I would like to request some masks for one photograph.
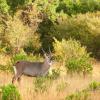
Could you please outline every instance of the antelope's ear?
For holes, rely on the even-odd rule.
[[[43,48],[41,49],[44,54],[45,54],[45,52]]]
[[[51,50],[49,46],[49,54],[51,58],[53,56]]]

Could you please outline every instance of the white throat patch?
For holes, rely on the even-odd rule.
[[[52,63],[52,62],[50,62],[49,64],[51,67]]]

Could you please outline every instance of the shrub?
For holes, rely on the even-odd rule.
[[[41,45],[40,40],[40,36],[36,31],[38,27],[39,21],[40,19],[38,17],[38,10],[33,10],[35,9],[33,5],[30,5],[25,8],[23,6],[23,10],[18,10],[15,15],[16,16],[12,17],[8,14],[9,15],[2,15],[1,13],[0,18],[0,48],[2,45],[2,48],[5,47],[5,51],[10,53],[11,55],[15,50],[13,49],[18,48],[19,51],[22,47],[23,48],[27,51],[29,52],[33,52],[33,50],[38,51],[38,49],[39,49]]]
[[[41,93],[47,91],[48,87],[49,89],[50,83],[50,79],[46,77],[37,77],[34,83],[35,84],[35,88],[34,86],[36,92],[40,92]]]
[[[67,14],[70,15],[81,13],[92,12],[99,11],[100,9],[100,2],[96,0],[66,0],[68,1],[64,0],[61,0],[59,3],[58,7],[56,9],[57,12],[60,13],[62,11]]]
[[[24,47],[25,52],[29,53],[38,52],[41,46],[40,39],[40,37],[38,33],[34,33],[34,35],[32,35],[28,42]]]
[[[93,82],[89,84],[89,89],[94,91],[95,90],[100,89],[100,82],[93,81]]]
[[[87,88],[77,92],[66,97],[65,100],[90,100],[90,98],[89,98],[91,95],[91,91],[94,90],[100,89],[100,82],[92,81],[94,82],[91,82]]]
[[[89,95],[88,91],[82,91],[78,92],[74,93],[76,94],[72,94],[66,97],[65,100],[88,100],[89,96]]]
[[[90,61],[89,53],[87,53],[86,48],[82,46],[81,46],[80,42],[72,39],[67,40],[67,41],[63,39],[62,40],[61,42],[55,39],[53,40],[55,40],[54,45],[55,54],[56,58],[63,62],[64,66],[66,67],[67,71],[74,72],[84,72],[82,73],[90,72],[92,71],[92,67]]]
[[[12,59],[13,64],[14,63],[20,60],[26,60],[27,59],[27,55],[24,51],[23,48],[19,53],[14,55]]]
[[[8,13],[9,12],[9,8],[10,8],[8,4],[7,5],[7,0],[0,0],[0,12],[4,13]]]
[[[34,83],[35,85],[35,91],[38,92],[40,91],[41,93],[47,91],[53,81],[57,79],[60,75],[60,70],[58,69],[53,69],[52,72],[52,74],[47,73],[49,74],[48,75],[43,77],[37,77]]]
[[[11,57],[10,56],[5,54],[6,53],[0,53],[0,70],[6,71],[9,72],[13,69],[12,68]]]
[[[54,69],[53,68],[52,73],[50,76],[49,73],[47,77],[51,79],[51,80],[55,80],[55,79],[59,78],[60,74],[60,69]]]
[[[20,0],[22,1],[14,0],[16,1],[10,0],[6,0],[8,5],[10,6],[10,13],[13,14],[17,11],[16,10],[22,6],[28,5],[28,4],[32,2],[32,0]]]
[[[2,89],[2,100],[21,100],[21,99],[20,95],[18,91],[14,85],[6,85],[8,86],[3,86]]]
[[[24,23],[19,19],[17,15],[13,18],[13,21],[12,18],[8,18],[10,19],[7,21],[6,20],[7,28],[5,30],[5,34],[6,38],[8,41],[8,45],[10,45],[12,47],[17,47],[21,48],[22,47],[27,43],[29,36],[29,34],[27,37],[27,33],[31,32],[30,31],[29,27],[22,24]]]
[[[86,49],[90,52],[92,52],[92,56],[97,57],[99,58],[100,56],[99,52],[100,48],[100,38],[99,40],[100,36],[100,29],[99,31],[100,19],[99,21],[100,12],[98,12],[94,13],[80,14],[79,14],[75,16],[73,15],[72,17],[66,16],[63,14],[57,17],[58,19],[59,24],[56,24],[55,26],[57,31],[55,35],[55,37],[59,40],[63,39],[61,38],[68,39],[71,37],[72,38],[80,41],[83,46],[84,44],[87,48]]]
[[[0,70],[7,72],[12,72],[13,68],[12,69],[11,65],[9,65],[3,66],[5,65],[0,65]]]
[[[27,57],[27,61],[42,61],[44,59],[39,55],[29,54]]]
[[[74,71],[74,73],[77,72],[79,74],[82,72],[85,77],[86,73],[91,73],[92,69],[91,64],[86,60],[90,59],[88,57],[87,59],[83,57],[78,59],[74,58],[70,59],[66,62],[67,71],[72,74]]]
[[[12,59],[12,63],[14,63],[21,60],[34,61],[41,61],[43,58],[39,55],[33,55],[32,53],[28,54],[22,49],[21,48],[20,52],[14,55],[13,55]]]
[[[54,38],[54,42],[55,40],[54,44],[55,56],[58,57],[60,56],[61,61],[62,60],[66,59],[64,60],[69,60],[67,59],[75,57],[76,58],[83,57],[83,55],[89,56],[89,54],[87,52],[85,47],[82,47],[79,41],[71,39],[68,40],[62,39],[62,41],[58,41],[58,40]]]

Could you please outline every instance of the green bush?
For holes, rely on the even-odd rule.
[[[38,15],[39,11],[38,11],[35,6],[31,5],[25,7],[24,6],[22,10],[18,10],[15,15],[16,16],[12,17],[8,14],[8,15],[1,14],[0,17],[0,47],[5,49],[6,52],[10,54],[14,53],[15,52],[16,54],[16,50],[15,50],[17,47],[19,51],[22,48],[24,48],[25,51],[29,53],[34,51],[38,51],[41,45],[40,40],[40,35],[35,31],[37,30],[40,19],[39,20]],[[23,0],[25,1],[27,0]]]
[[[70,58],[74,58],[72,57],[77,58],[85,56],[88,57],[89,55],[87,52],[85,47],[81,45],[82,44],[78,41],[74,39],[70,39],[68,40],[62,39],[62,41],[58,41],[55,37],[54,40],[54,44],[55,56],[58,57],[60,56],[60,59],[64,61],[64,59],[67,60]]]
[[[20,0],[22,1],[18,0],[14,0],[16,1],[10,0],[6,0],[8,5],[10,6],[10,13],[13,14],[15,13],[18,8],[20,8],[20,6],[26,6],[24,5],[28,4],[32,2],[32,0]]]
[[[74,72],[75,74],[75,72],[79,74],[82,72],[85,77],[86,73],[91,73],[92,69],[91,64],[88,62],[89,58],[88,58],[83,57],[78,59],[74,58],[70,59],[66,62],[67,71],[72,74]]]
[[[66,14],[71,15],[81,13],[93,12],[100,11],[100,1],[98,0],[58,0],[54,1],[56,0],[51,1],[41,0],[43,1],[39,0],[35,0],[35,4],[37,4],[37,8],[46,14],[47,14],[48,18],[52,20],[53,21],[55,20],[57,15],[58,15],[62,12],[64,12]]]
[[[93,82],[89,84],[89,89],[94,91],[95,90],[100,89],[100,82],[93,81]]]
[[[60,13],[62,11],[67,14],[70,15],[81,13],[91,12],[100,11],[100,1],[98,0],[99,1],[95,0],[66,0],[68,1],[64,0],[61,0],[59,3],[58,7],[56,9],[57,12]]]
[[[82,91],[78,92],[74,93],[76,94],[72,94],[66,97],[65,100],[88,100],[89,99],[89,95],[88,91]]]
[[[3,86],[2,89],[2,100],[21,100],[21,99],[20,95],[18,91],[14,85],[6,85],[8,86]]]
[[[54,69],[53,68],[52,73],[50,76],[49,73],[47,77],[51,79],[51,80],[55,80],[55,79],[59,78],[60,74],[60,69]]]
[[[12,72],[13,69],[11,65],[9,65],[11,66],[7,65],[3,66],[5,65],[0,65],[0,70],[7,72]]]
[[[65,100],[90,100],[90,98],[89,98],[91,95],[91,91],[95,90],[99,90],[100,88],[100,82],[92,81],[94,82],[91,82],[87,88],[80,91],[76,92],[75,93],[70,95],[65,98]]]
[[[33,61],[31,62],[36,61],[42,61],[44,59],[39,55],[30,54],[28,55],[27,56],[27,61]]]
[[[20,60],[26,60],[27,58],[27,54],[23,51],[25,50],[21,50],[19,53],[14,55],[12,59],[13,64],[14,63]]]
[[[83,74],[87,73],[88,71],[88,73],[92,71],[92,68],[89,55],[91,54],[87,53],[86,48],[82,46],[81,46],[80,42],[72,39],[67,40],[67,41],[63,39],[62,40],[61,42],[55,39],[54,45],[55,55],[58,60],[62,61],[64,66],[66,67],[67,71],[71,72],[75,72],[80,73],[78,72],[83,72]]]
[[[0,14],[1,12],[4,13],[8,13],[10,8],[8,4],[7,5],[7,0],[0,0]]]
[[[14,55],[13,55],[12,59],[12,63],[14,63],[21,60],[34,61],[40,61],[44,59],[39,55],[34,55],[30,53],[31,54],[27,54],[22,48],[20,51],[20,52]]]
[[[58,25],[56,24],[55,26],[57,31],[55,35],[55,36],[58,40],[62,40],[63,38],[68,40],[70,37],[74,39],[78,40],[82,43],[81,44],[86,46],[88,51],[91,52],[92,52],[92,56],[99,58],[100,56],[100,51],[99,53],[100,47],[100,38],[99,40],[100,36],[100,31],[99,27],[100,23],[99,16],[100,16],[100,12],[97,12],[95,13],[79,14],[75,16],[69,17],[70,16],[65,16],[65,14],[60,15],[60,18],[59,16],[57,17],[58,19],[59,24]]]

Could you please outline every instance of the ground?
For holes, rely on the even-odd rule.
[[[34,92],[34,85],[33,85],[34,83],[33,82],[34,78],[25,76],[22,76],[21,83],[19,84],[16,82],[15,84],[17,88],[18,86],[18,89],[20,92],[22,99],[23,100],[34,100],[32,99],[37,100],[64,100],[64,99],[66,96],[76,92],[77,91],[79,91],[87,87],[89,84],[90,83],[95,80],[95,81],[100,82],[100,62],[96,62],[94,63],[93,64],[93,71],[92,76],[84,77],[86,78],[81,77],[78,75],[72,76],[74,77],[67,76],[63,76],[60,78],[54,81],[51,87],[51,88],[48,89],[48,91],[41,94],[42,93],[38,93]],[[0,74],[0,86],[8,84],[10,84],[12,79],[13,74],[1,71]],[[95,92],[91,92],[91,100],[100,100],[100,90],[99,90]],[[60,91],[57,91],[56,88],[59,83],[63,83],[61,82],[66,82],[67,84],[66,88]]]

